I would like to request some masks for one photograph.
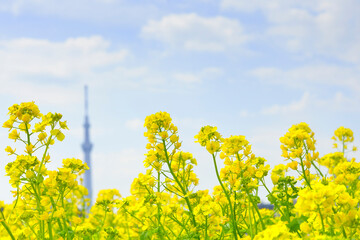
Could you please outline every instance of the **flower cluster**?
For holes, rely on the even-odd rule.
[[[354,141],[353,132],[351,129],[347,128],[346,128],[342,126],[335,130],[334,135],[332,138],[334,141],[333,147],[338,149],[342,152],[345,153],[346,149],[347,151],[349,147],[348,147],[350,143],[351,143]],[[354,151],[358,150],[357,149],[354,145],[351,150]]]
[[[314,138],[314,133],[306,123],[300,123],[292,126],[289,130],[284,136],[280,138],[282,152],[282,156],[286,159],[291,161],[287,166],[295,170],[300,174],[300,178],[304,180],[303,184],[310,186],[311,179],[315,177],[311,173],[311,169],[313,166],[319,175],[323,175],[322,174],[317,164],[319,158],[319,154],[315,148],[316,141]]]
[[[201,146],[205,146],[207,150],[210,154],[213,154],[220,151],[220,143],[222,142],[222,138],[220,134],[217,131],[217,127],[213,127],[208,125],[201,128],[200,132],[195,136],[196,142],[200,143]]]
[[[301,228],[306,233],[311,233],[317,231],[323,234],[330,235],[334,235],[346,237],[348,234],[353,235],[355,234],[354,229],[351,228],[356,225],[358,215],[357,210],[358,200],[352,197],[347,191],[346,187],[342,185],[339,185],[333,182],[315,181],[312,185],[312,189],[307,188],[300,190],[298,201],[295,206],[295,210],[298,214],[308,217],[307,221],[302,224]]]
[[[328,172],[331,174],[333,174],[334,168],[340,164],[341,163],[347,162],[347,160],[342,152],[336,152],[334,153],[330,153],[325,155],[320,159],[319,160],[319,164],[328,168]]]
[[[278,164],[271,169],[264,158],[255,155],[249,142],[243,135],[236,135],[224,139],[214,126],[204,126],[194,138],[210,155],[214,170],[213,176],[217,178],[218,183],[211,192],[197,189],[199,179],[195,172],[197,161],[191,153],[183,151],[177,128],[167,112],[159,112],[145,118],[146,136],[148,140],[144,163],[146,171],[133,180],[129,196],[123,198],[117,189],[100,190],[95,204],[89,208],[88,190],[81,183],[82,174],[89,169],[85,162],[74,158],[63,159],[62,166],[55,170],[47,169],[50,158],[49,149],[55,142],[65,140],[64,130],[68,129],[66,121],[62,121],[62,115],[57,113],[42,114],[33,102],[12,105],[9,109],[9,119],[2,125],[9,130],[9,138],[24,145],[23,149],[8,146],[4,149],[13,159],[7,164],[5,170],[13,189],[15,200],[9,205],[0,200],[0,239],[48,239],[69,240],[158,239],[162,240],[183,239],[225,240],[236,239],[360,239],[360,164],[356,160],[347,158],[348,145],[354,141],[353,132],[349,129],[341,127],[335,131],[334,139],[339,151],[319,157],[313,132],[306,123],[294,124],[285,135],[280,139],[282,154],[286,162]],[[268,199],[273,206],[272,210],[259,208],[260,199],[259,192],[260,187],[266,190]],[[269,188],[266,183],[266,178],[269,172],[273,187]],[[218,161],[222,161],[222,168],[218,167]]]

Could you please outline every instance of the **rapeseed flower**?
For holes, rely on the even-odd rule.
[[[294,124],[281,139],[282,155],[288,163],[277,165],[271,170],[265,159],[256,156],[245,136],[239,135],[223,138],[215,126],[204,126],[195,137],[197,142],[209,152],[213,162],[219,185],[215,186],[212,193],[207,190],[196,190],[200,180],[196,173],[197,159],[190,153],[183,151],[177,128],[167,112],[159,112],[148,116],[145,120],[147,142],[144,164],[146,171],[139,174],[132,183],[129,197],[122,197],[117,189],[100,190],[95,204],[87,214],[89,200],[85,198],[89,191],[82,185],[81,175],[88,169],[87,164],[76,158],[63,159],[61,167],[55,170],[47,169],[50,158],[48,150],[55,142],[64,140],[67,124],[59,113],[42,114],[33,102],[12,105],[9,109],[9,118],[2,126],[9,129],[9,138],[24,144],[22,148],[15,149],[8,145],[5,150],[12,159],[5,168],[10,184],[15,188],[13,192],[16,201],[8,205],[0,200],[0,239],[92,239],[96,240],[109,239],[244,239],[358,239],[360,235],[360,212],[359,208],[360,190],[360,164],[355,159],[347,160],[345,151],[354,140],[353,131],[342,127],[336,130],[333,139],[340,148],[339,152],[327,154],[319,158],[313,132],[306,123]],[[268,199],[274,206],[273,210],[259,209],[260,198],[258,194],[260,188],[264,188],[268,193]],[[270,170],[274,186],[271,190],[267,187],[265,179]],[[328,168],[328,174],[322,173],[318,165]],[[222,168],[218,168],[217,157],[225,164]]]

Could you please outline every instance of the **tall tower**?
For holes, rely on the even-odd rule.
[[[85,138],[83,145],[82,143],[82,148],[84,152],[85,161],[90,169],[85,172],[84,177],[84,185],[88,190],[88,196],[87,196],[90,200],[90,207],[92,204],[92,181],[91,170],[92,170],[91,166],[91,162],[90,153],[92,149],[92,144],[90,141],[90,136],[89,132],[90,126],[88,118],[88,88],[86,84],[84,89],[85,91],[85,124],[84,122]]]

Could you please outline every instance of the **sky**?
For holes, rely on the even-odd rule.
[[[146,116],[161,111],[169,112],[174,123],[178,127],[183,151],[192,152],[198,163],[195,171],[200,179],[198,189],[212,189],[217,183],[211,157],[194,139],[201,127],[207,125],[217,126],[224,138],[233,135],[245,135],[252,145],[254,154],[265,158],[272,167],[285,161],[281,156],[279,139],[294,124],[306,121],[314,132],[320,156],[333,151],[331,136],[338,127],[342,126],[353,129],[357,146],[360,129],[360,2],[356,0],[275,0],[271,1],[211,0],[74,0],[6,0],[0,2],[0,123],[7,120],[8,107],[16,103],[34,101],[43,113],[52,112],[61,112],[69,127],[65,140],[54,145],[50,151],[52,163],[48,168],[57,169],[64,158],[83,158],[81,147],[84,136],[84,84],[89,86],[89,115],[91,127],[93,189],[95,195],[101,189],[117,188],[123,196],[129,195],[131,182],[140,173],[146,172],[143,166],[146,142],[143,125]],[[0,199],[10,202],[12,198],[11,189],[3,167],[15,158],[0,151]],[[8,138],[7,128],[0,129],[0,149],[14,145]],[[266,193],[260,189],[261,199],[266,202]]]

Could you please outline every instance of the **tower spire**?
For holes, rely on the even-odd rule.
[[[88,194],[87,198],[91,199],[90,200],[90,207],[92,204],[92,181],[91,170],[92,170],[91,166],[91,162],[90,153],[92,149],[92,144],[90,141],[90,136],[89,129],[90,131],[90,126],[88,118],[88,88],[86,84],[84,88],[85,104],[85,117],[84,128],[85,138],[82,147],[84,154],[85,161],[90,169],[85,172],[84,177],[84,185],[88,190]],[[89,209],[88,207],[87,210]]]
[[[88,116],[88,88],[86,84],[84,87],[84,92],[85,102],[84,100],[85,106],[85,116]]]

